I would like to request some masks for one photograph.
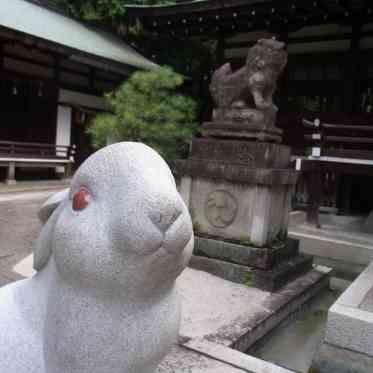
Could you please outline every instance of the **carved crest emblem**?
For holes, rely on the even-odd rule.
[[[225,228],[232,224],[236,217],[238,209],[238,204],[234,196],[230,193],[224,190],[216,190],[208,195],[205,205],[205,214],[207,219],[212,226],[219,228]]]

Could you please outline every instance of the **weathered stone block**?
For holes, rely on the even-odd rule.
[[[250,285],[262,290],[272,292],[276,291],[290,281],[312,269],[312,257],[306,256],[296,256],[277,265],[272,270],[260,270],[244,265],[232,263],[224,260],[201,256],[194,255],[190,262],[190,267],[207,272],[214,275],[236,283]]]
[[[189,266],[194,269],[207,272],[211,274],[227,280],[233,282],[241,284],[250,283],[252,276],[252,269],[246,266],[235,264],[220,260],[205,257],[197,256],[192,256],[190,261]]]
[[[261,248],[240,244],[214,239],[196,236],[194,252],[195,255],[204,256],[234,263],[253,267],[261,269],[270,269],[276,264],[297,254],[299,247],[299,241],[291,239],[288,239],[285,244],[270,248],[265,247]]]
[[[317,355],[312,364],[310,372],[311,373],[371,373],[373,365],[373,357],[363,354],[334,346],[327,343],[323,343],[317,354]]]
[[[273,292],[279,289],[283,286],[290,281],[312,269],[312,264],[313,260],[311,256],[300,255],[286,261],[282,262],[270,270],[263,270],[253,269],[253,281],[252,285],[261,289],[268,291]]]
[[[284,239],[287,233],[292,185],[277,185],[273,186],[261,185],[247,185],[240,183],[234,183],[203,178],[187,178],[182,181],[181,193],[189,208],[193,221],[196,234],[200,233],[240,241],[251,242],[254,246],[261,247],[267,246],[277,239]]]
[[[264,185],[268,186],[285,185],[295,185],[297,178],[297,174],[294,170],[288,169],[280,169],[260,168],[248,167],[248,165],[216,160],[207,160],[190,159],[186,160],[180,160],[175,162],[175,172],[179,175],[187,175],[196,178],[217,179],[237,183],[252,185]]]
[[[235,164],[242,164],[249,168],[262,168],[285,169],[289,167],[290,163],[290,147],[273,143],[268,143],[219,139],[207,138],[195,138],[192,143],[190,158],[197,160],[205,159],[210,160],[222,161],[227,163],[231,162]]]

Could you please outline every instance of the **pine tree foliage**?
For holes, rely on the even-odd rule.
[[[110,93],[106,97],[113,113],[99,114],[88,131],[92,136],[93,142],[96,147],[106,146],[108,140],[123,141],[139,141],[147,144],[157,150],[169,161],[181,156],[188,149],[188,142],[192,137],[196,129],[196,104],[194,100],[178,92],[178,88],[183,84],[183,77],[167,67],[163,67],[150,71],[139,71],[132,74],[130,78],[121,85],[117,91]]]

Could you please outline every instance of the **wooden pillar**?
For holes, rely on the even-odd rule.
[[[55,56],[54,61],[54,79],[57,85],[58,85],[60,78],[60,58],[59,56]]]
[[[219,36],[217,42],[217,48],[216,52],[217,64],[218,67],[222,66],[225,62],[225,37],[223,34],[219,34]]]
[[[15,175],[15,162],[9,162],[7,175],[6,184],[11,185],[12,185],[16,184]]]
[[[64,178],[70,178],[72,175],[72,163],[69,163],[65,166],[64,171]]]
[[[2,43],[0,43],[0,71],[2,71],[4,67],[4,44]]]
[[[350,214],[351,212],[351,203],[352,193],[351,195],[352,187],[352,178],[353,176],[346,174],[339,179],[341,179],[340,192],[340,201],[341,211],[346,214]]]
[[[345,111],[352,112],[359,111],[359,101],[360,83],[361,57],[360,48],[361,28],[361,24],[356,23],[352,25],[352,36],[350,44],[350,49],[347,56],[346,61],[344,81],[345,81],[344,92],[344,102],[343,106]]]
[[[89,71],[89,89],[92,91],[94,91],[95,85],[95,77],[96,73],[95,69],[91,67]]]
[[[284,73],[282,75],[279,80],[278,85],[278,90],[279,94],[276,96],[278,101],[278,105],[281,107],[285,107],[287,106],[289,91],[289,71],[287,65],[286,65]],[[287,45],[289,40],[289,34],[287,30],[285,29],[286,30],[277,31],[276,34],[276,39],[283,42]]]
[[[319,210],[321,202],[322,196],[322,175],[321,170],[314,170],[306,173],[305,177],[308,189],[308,199],[307,216],[306,218],[308,223],[315,226],[319,229],[321,227],[319,219]]]

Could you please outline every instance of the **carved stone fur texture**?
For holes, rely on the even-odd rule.
[[[58,194],[47,201],[41,210],[40,217],[45,224],[36,245],[34,266],[39,271],[33,278],[14,283],[0,289],[0,372],[15,373],[152,373],[177,339],[180,320],[180,304],[175,281],[186,266],[192,253],[194,240],[190,216],[176,188],[174,179],[166,163],[154,150],[140,143],[118,143],[100,150],[87,159],[74,176],[69,190]]]

